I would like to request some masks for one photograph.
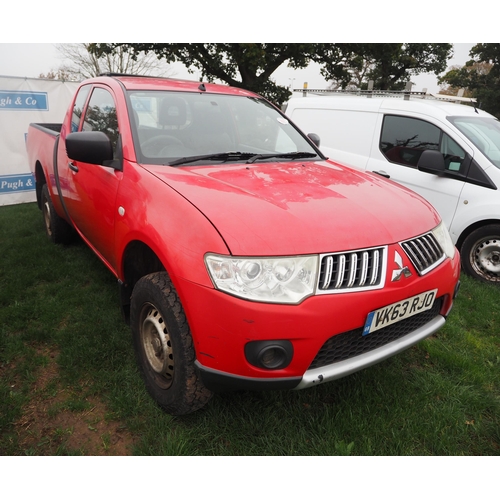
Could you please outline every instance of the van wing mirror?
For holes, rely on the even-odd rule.
[[[319,148],[320,144],[320,137],[316,134],[314,133],[310,133],[307,135],[310,140]]]
[[[418,161],[417,166],[418,170],[429,173],[440,175],[444,173],[446,169],[444,158],[442,153],[438,151],[434,150],[424,150],[421,155]]]
[[[73,160],[91,164],[102,165],[107,161],[113,160],[113,149],[110,138],[105,133],[97,131],[91,131],[87,132],[84,131],[80,132],[75,132],[68,134],[65,141],[67,156]]]

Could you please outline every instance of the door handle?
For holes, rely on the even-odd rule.
[[[77,166],[72,163],[74,162],[69,162],[68,166],[70,167],[68,168],[74,172],[79,172],[79,170]]]
[[[390,175],[388,174],[384,171],[372,171],[372,173],[374,173],[388,179],[390,179]]]

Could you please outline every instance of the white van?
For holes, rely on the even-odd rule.
[[[318,134],[322,152],[332,160],[363,170],[370,171],[402,184],[420,194],[433,204],[444,220],[462,257],[462,267],[465,272],[483,281],[500,283],[500,159],[500,123],[495,117],[473,106],[448,102],[433,98],[377,96],[329,95],[295,97],[288,102],[285,112],[290,119],[308,134]]]

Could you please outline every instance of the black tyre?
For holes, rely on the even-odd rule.
[[[212,392],[205,388],[194,365],[195,355],[192,338],[184,312],[177,293],[166,272],[158,272],[143,277],[136,284],[132,292],[130,318],[135,350],[139,366],[147,388],[154,400],[168,413],[174,415],[184,415],[198,410],[210,400]]]
[[[469,275],[483,282],[496,283],[500,283],[500,225],[493,224],[477,229],[467,236],[462,245],[461,250],[462,269]]]
[[[48,189],[47,184],[44,183],[41,194],[41,206],[47,235],[51,240],[53,242],[57,244],[67,244],[71,242],[75,234],[73,228],[63,219],[55,211]]]

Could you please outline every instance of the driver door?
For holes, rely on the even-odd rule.
[[[418,161],[423,151],[427,149],[440,151],[443,155],[447,169],[459,172],[466,171],[472,156],[472,151],[467,151],[452,138],[437,126],[427,121],[407,116],[387,115],[379,118],[382,119],[380,140],[373,145],[373,151],[366,168],[369,171],[380,173],[418,193],[434,206],[449,229],[453,221],[464,185],[463,181],[420,171],[417,167]]]
[[[87,242],[103,259],[111,268],[116,269],[116,264],[114,254],[114,242],[116,210],[115,203],[120,181],[122,177],[122,172],[111,167],[74,161],[68,158],[65,164],[68,187],[71,194],[66,203],[69,215],[78,231]],[[92,90],[79,127],[81,133],[88,131],[102,131],[110,137],[113,146],[114,158],[118,158],[121,154],[120,149],[119,132],[115,101],[112,93],[108,88],[96,86]]]

